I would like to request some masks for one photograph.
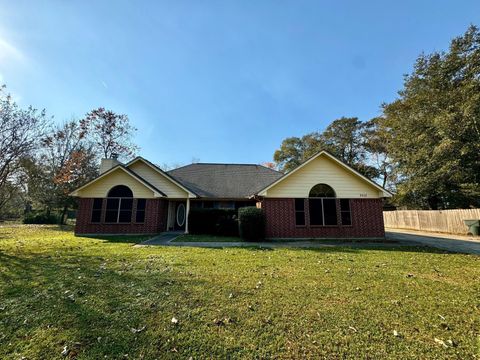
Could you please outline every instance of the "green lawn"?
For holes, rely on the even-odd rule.
[[[235,358],[396,358],[478,358],[480,354],[480,257],[444,253],[429,249],[414,248],[382,249],[343,248],[266,250],[250,248],[211,249],[176,247],[132,247],[133,243],[143,238],[75,238],[70,230],[37,226],[0,227],[0,359],[41,359],[60,358],[65,345],[70,352],[67,357],[80,359]]]

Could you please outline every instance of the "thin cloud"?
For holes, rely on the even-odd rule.
[[[102,79],[101,83],[105,89],[108,89],[108,86]]]
[[[25,55],[22,53],[23,52],[13,45],[0,35],[0,61],[2,60],[6,60],[25,61]]]

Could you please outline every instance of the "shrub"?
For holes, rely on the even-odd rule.
[[[190,210],[189,215],[189,232],[193,234],[220,235],[218,236],[238,236],[238,232],[237,211],[232,209],[194,209],[196,208]]]
[[[254,207],[245,207],[239,209],[239,231],[240,235],[243,239],[252,241],[264,239],[265,235],[265,217],[262,209]]]
[[[24,225],[25,224],[59,224],[60,220],[60,218],[58,214],[56,214],[52,213],[48,214],[44,212],[36,213],[31,212],[26,214],[23,220]]]

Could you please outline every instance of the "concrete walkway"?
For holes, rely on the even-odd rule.
[[[362,248],[394,247],[405,246],[427,246],[449,251],[453,252],[466,253],[480,255],[480,239],[476,239],[470,236],[465,236],[420,232],[411,230],[395,229],[386,229],[386,241],[368,241],[364,240],[360,241],[324,240],[307,240],[285,241],[253,242],[175,242],[173,241],[183,233],[179,232],[166,232],[134,246],[168,246],[191,247],[214,248],[243,247],[276,248],[332,248],[339,247]]]
[[[478,237],[446,234],[409,230],[386,228],[386,238],[390,240],[405,242],[409,242],[413,244],[428,246],[454,252],[465,253],[480,255],[480,238]]]
[[[365,240],[356,242],[352,241],[332,240],[305,240],[283,241],[248,242],[247,241],[231,242],[179,242],[174,240],[184,233],[177,233],[167,232],[156,236],[148,240],[133,246],[137,247],[150,246],[165,246],[188,247],[217,248],[241,247],[248,248],[254,247],[261,248],[333,248],[340,247],[363,248],[374,248],[379,246],[386,247],[397,247],[403,245],[411,245],[409,242],[380,240],[370,242]]]
[[[169,245],[169,243],[184,233],[182,232],[164,232],[154,237],[139,244],[135,245],[136,246],[160,245]]]
[[[370,242],[366,241],[355,242],[351,241],[347,242],[340,240],[299,240],[295,241],[277,241],[255,242],[246,241],[242,242],[170,242],[161,245],[169,246],[190,247],[215,248],[244,247],[247,248],[255,247],[262,248],[330,248],[341,247],[364,248],[374,248],[379,246],[386,247],[397,247],[400,245],[410,245],[407,242],[399,241]]]

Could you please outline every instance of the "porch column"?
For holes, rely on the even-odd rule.
[[[188,228],[189,222],[188,222],[190,207],[190,199],[191,198],[187,197],[186,206],[186,212],[185,229],[185,234],[188,234],[189,230]]]

